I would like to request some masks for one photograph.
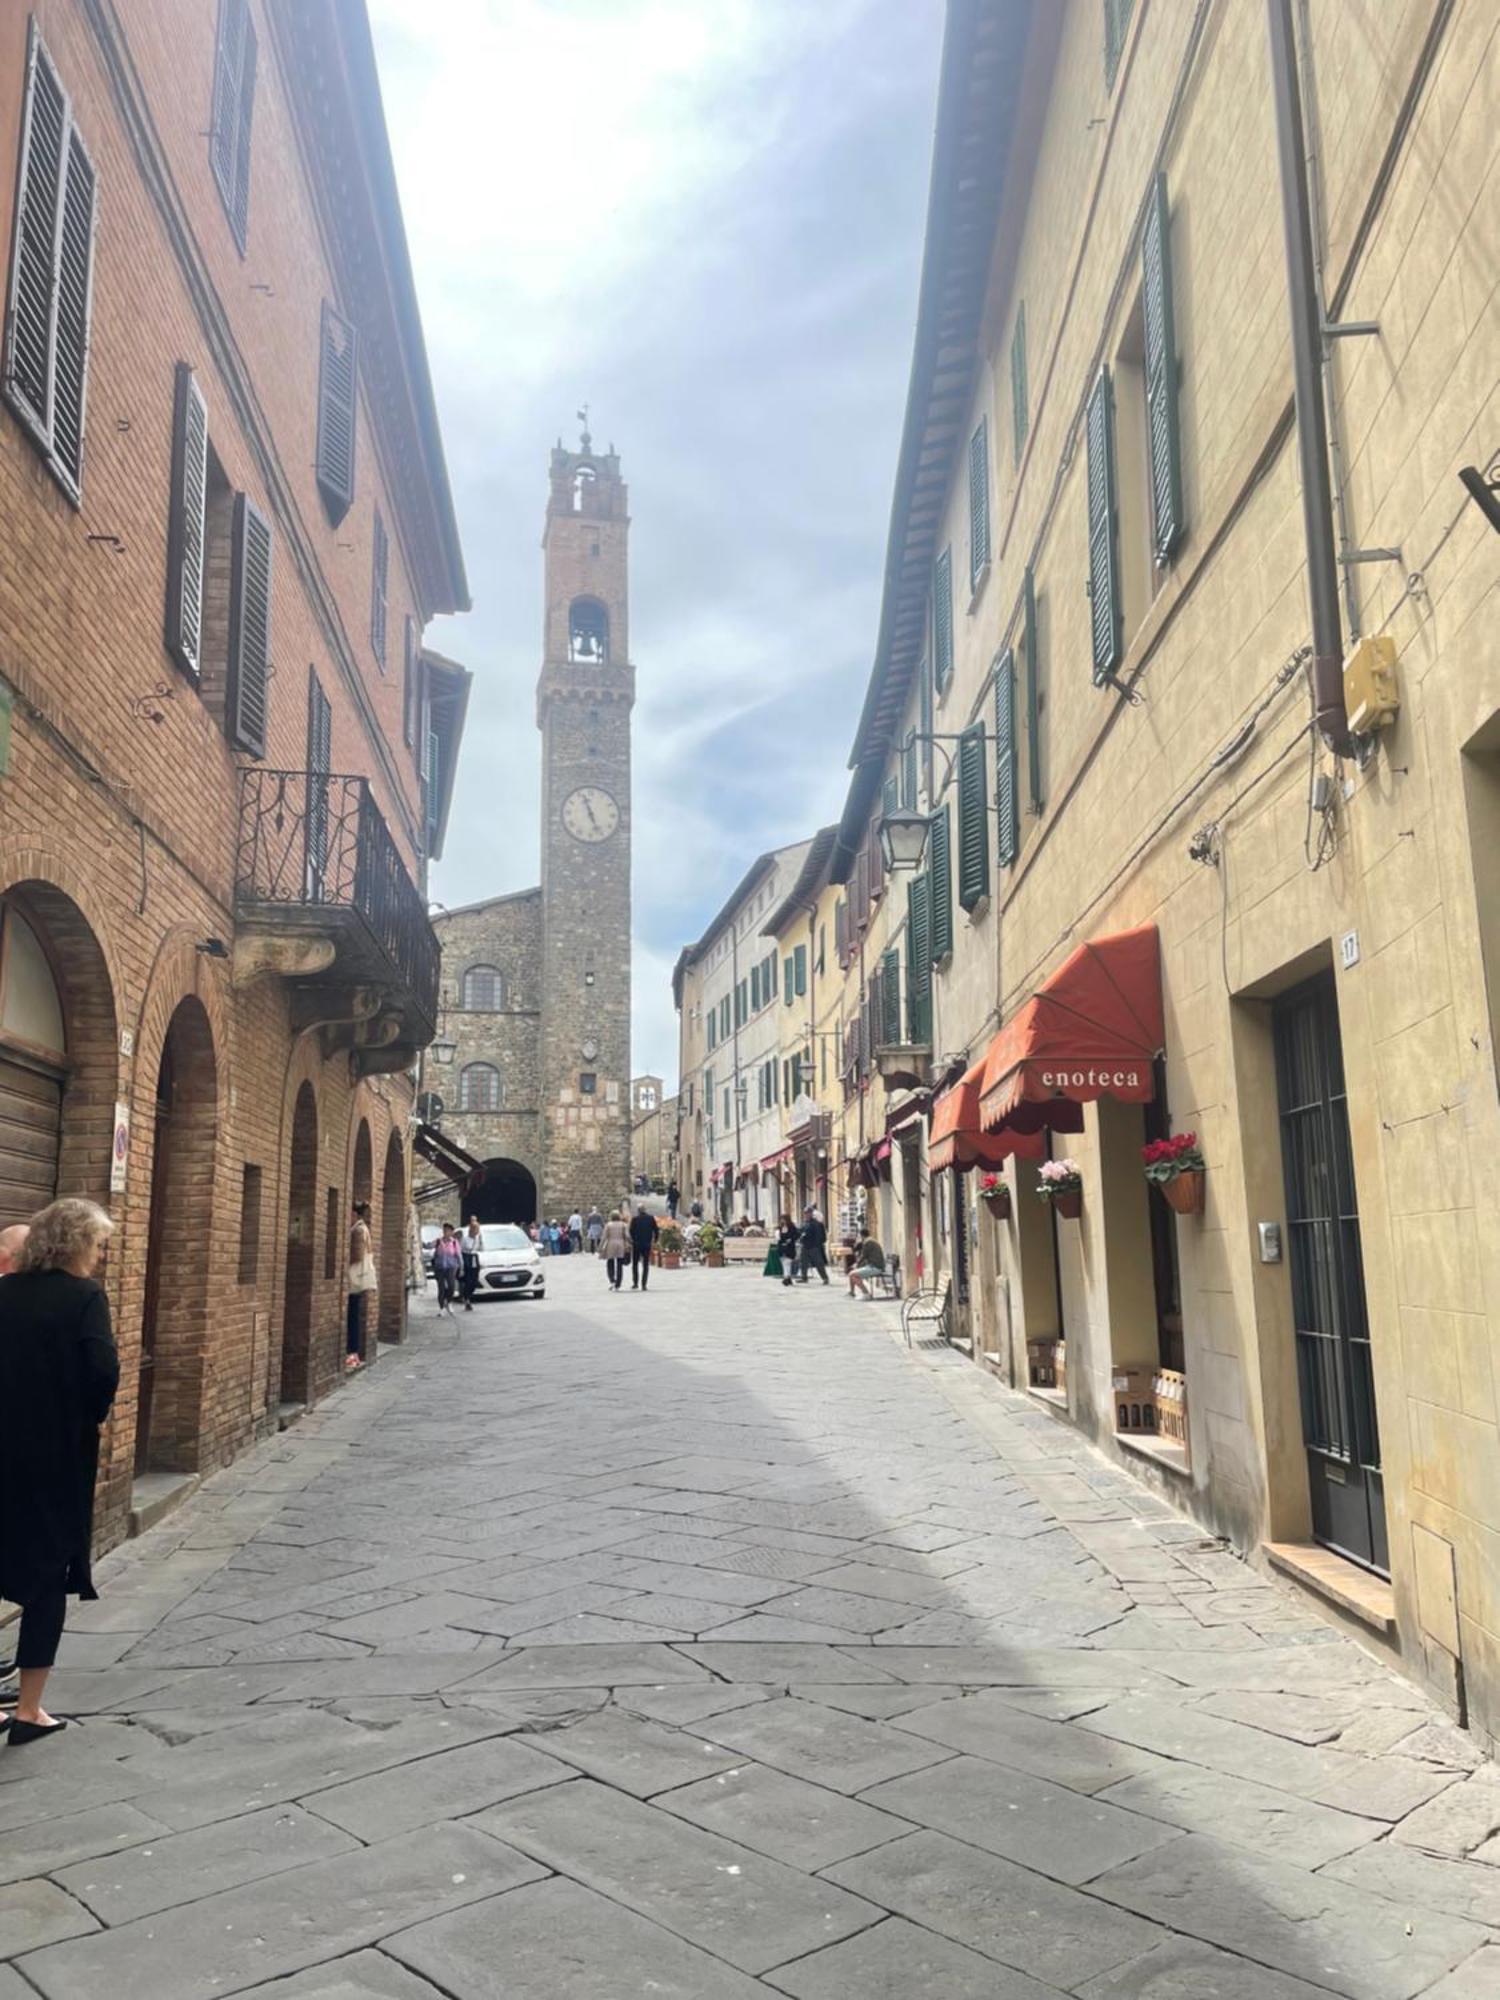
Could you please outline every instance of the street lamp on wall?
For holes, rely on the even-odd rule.
[[[877,826],[884,872],[890,874],[920,869],[926,853],[930,824],[928,815],[909,809],[899,809],[884,813]]]
[[[456,1042],[443,1036],[439,1036],[429,1046],[434,1061],[441,1065],[452,1065],[456,1052]]]

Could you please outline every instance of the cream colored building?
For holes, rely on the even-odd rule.
[[[949,1],[917,338],[875,654],[829,879],[847,903],[841,1027],[870,1008],[870,978],[898,952],[900,996],[841,1111],[842,1153],[888,1181],[892,1231],[952,1295],[954,1337],[1256,1561],[1277,1563],[1493,1738],[1500,1733],[1500,1114],[1494,1052],[1500,1001],[1500,541],[1481,503],[1500,469],[1500,160],[1492,141],[1500,42],[1489,0],[1395,0],[1353,11],[1340,0]],[[1142,1173],[1146,1139],[1193,1132],[1206,1162],[1202,1213],[1177,1213]],[[893,800],[932,817],[922,865],[870,893],[868,843]],[[1038,1198],[1038,1148],[1076,1161],[1083,1181],[1077,1220]]]
[[[644,1182],[646,1189],[664,1193],[678,1173],[677,1140],[678,1118],[678,1097],[666,1095],[662,1077],[643,1075],[631,1079],[631,1187],[638,1192]]]

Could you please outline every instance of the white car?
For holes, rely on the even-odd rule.
[[[545,1264],[524,1229],[514,1224],[481,1224],[478,1282],[474,1296],[476,1300],[505,1296],[539,1298],[545,1297]]]

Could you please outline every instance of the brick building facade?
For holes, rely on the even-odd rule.
[[[0,420],[0,710],[0,1222],[21,1218],[59,1191],[98,1198],[116,1218],[106,1278],[123,1370],[100,1473],[102,1537],[126,1533],[138,1474],[193,1476],[224,1462],[277,1421],[280,1406],[322,1396],[341,1374],[349,1204],[370,1199],[381,1283],[360,1334],[366,1361],[403,1330],[412,1066],[435,1025],[438,961],[422,888],[446,815],[468,676],[420,647],[426,618],[468,605],[365,14],[358,0],[307,8],[285,0],[152,0],[125,13],[72,0],[0,8],[0,245],[8,309]]]
[[[553,450],[546,520],[544,658],[537,690],[537,723],[542,735],[541,886],[442,914],[435,925],[443,947],[443,1054],[453,1059],[428,1071],[443,1102],[443,1131],[485,1168],[482,1183],[461,1200],[484,1220],[523,1222],[618,1204],[630,1187],[631,804],[630,727],[635,678],[628,651],[628,511],[617,454],[595,452],[586,430],[579,451]],[[442,1193],[430,1212],[457,1214],[459,1195]]]

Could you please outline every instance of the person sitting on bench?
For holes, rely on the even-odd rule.
[[[870,1234],[860,1242],[856,1250],[848,1274],[850,1297],[873,1298],[868,1281],[873,1278],[883,1277],[885,1272],[885,1259],[881,1244]]]

